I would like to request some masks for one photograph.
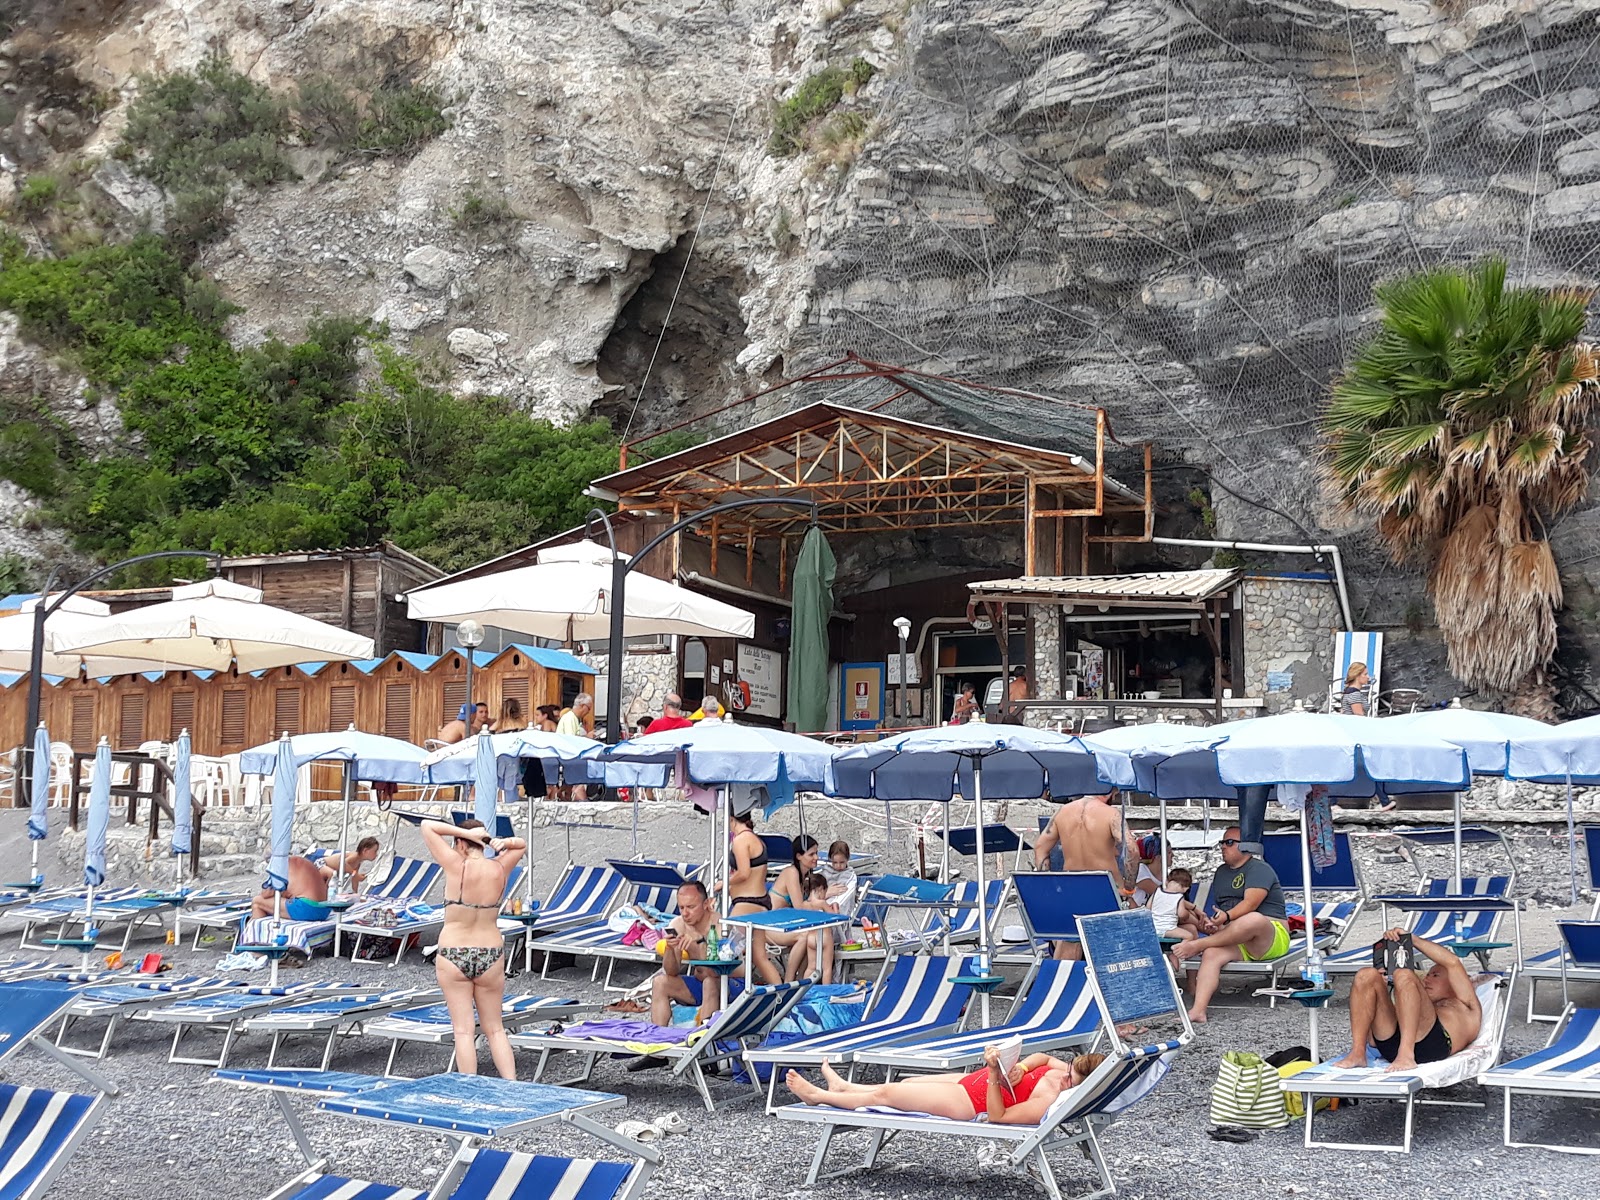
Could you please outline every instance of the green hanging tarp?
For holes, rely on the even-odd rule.
[[[817,732],[826,728],[828,708],[829,616],[832,609],[836,559],[821,529],[812,526],[804,539],[793,573],[791,633],[788,672],[788,718],[797,732]]]

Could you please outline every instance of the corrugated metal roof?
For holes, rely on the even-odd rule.
[[[1230,589],[1239,579],[1241,572],[1233,569],[1211,569],[1206,570],[1081,577],[1036,576],[973,583],[968,586],[976,595],[1027,595],[1057,598],[1081,597],[1101,600],[1122,598],[1149,601],[1198,601],[1211,598]]]

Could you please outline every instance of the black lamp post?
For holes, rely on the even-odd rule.
[[[646,543],[640,550],[625,560],[617,553],[615,535],[608,515],[598,508],[591,510],[585,521],[585,536],[589,537],[596,518],[603,525],[613,557],[607,681],[606,739],[614,744],[620,740],[622,712],[621,700],[625,618],[625,594],[627,575],[654,549],[672,535],[713,515],[745,507],[768,506],[804,507],[810,510],[812,523],[817,523],[818,509],[815,501],[783,498],[750,498],[719,503],[675,522]]]
[[[167,558],[203,558],[214,564],[220,561],[220,555],[213,552],[195,551],[171,551],[138,555],[101,568],[70,587],[63,589],[52,603],[51,594],[63,565],[59,564],[49,573],[34,612],[24,739],[29,745],[25,754],[24,793],[31,788],[34,766],[32,759],[31,739],[38,726],[41,703],[43,663],[47,619],[71,597],[95,582],[121,569],[144,562]]]

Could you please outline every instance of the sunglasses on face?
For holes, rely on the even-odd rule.
[[[1241,840],[1237,839],[1223,839],[1219,841],[1218,845],[1222,847],[1233,846],[1241,845]]]

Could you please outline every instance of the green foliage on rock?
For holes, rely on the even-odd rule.
[[[28,259],[13,238],[0,246],[0,306],[18,313],[25,334],[77,365],[95,383],[115,390],[124,424],[136,441],[121,452],[96,459],[36,411],[4,411],[0,474],[43,497],[79,548],[103,557],[178,548],[254,553],[369,543],[387,536],[448,568],[481,560],[576,523],[591,504],[581,493],[591,479],[616,468],[617,440],[603,421],[559,430],[493,398],[457,399],[360,322],[335,318],[313,323],[304,340],[236,349],[223,334],[231,308],[161,240],[147,235],[123,246],[101,247],[52,261]],[[376,374],[364,387],[357,371],[364,351],[376,356]]]
[[[876,69],[864,59],[857,57],[846,67],[829,66],[807,77],[797,88],[794,95],[776,105],[773,114],[773,129],[768,145],[768,154],[777,157],[788,157],[808,148],[811,130],[836,108],[846,95],[853,95],[873,77]],[[865,130],[865,118],[861,119],[860,132]]]

